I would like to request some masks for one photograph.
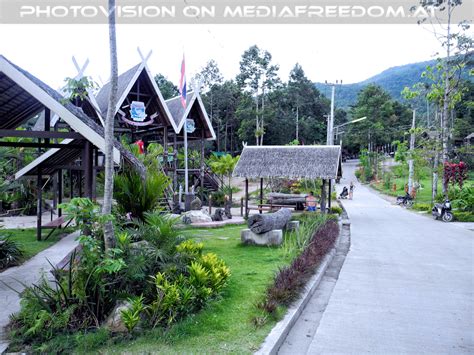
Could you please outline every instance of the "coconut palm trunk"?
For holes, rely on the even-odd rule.
[[[111,68],[110,83],[111,88],[109,96],[105,127],[105,171],[104,200],[102,209],[102,213],[106,215],[110,214],[112,209],[113,193],[114,162],[113,157],[114,131],[114,120],[115,108],[117,100],[118,71],[117,58],[116,38],[115,15],[115,0],[108,0],[109,12],[109,35],[110,57]],[[108,221],[105,225],[104,234],[104,243],[106,249],[114,247],[115,243],[114,231],[112,222]]]

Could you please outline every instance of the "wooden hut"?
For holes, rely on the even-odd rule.
[[[0,140],[0,146],[5,146],[29,148],[36,148],[40,156],[16,174],[16,179],[25,176],[34,176],[37,180],[37,215],[38,239],[41,238],[42,195],[43,179],[45,175],[57,176],[60,184],[55,191],[55,198],[60,200],[62,196],[62,178],[64,170],[79,171],[79,182],[84,181],[83,185],[79,184],[87,196],[92,197],[96,169],[100,168],[97,163],[100,152],[105,150],[104,132],[102,127],[84,113],[80,108],[69,102],[65,102],[63,97],[56,91],[37,78],[0,55],[0,137],[22,137],[33,138],[34,142],[11,142]],[[127,163],[144,175],[146,170],[142,164],[116,140],[113,152],[114,160],[117,165]],[[20,130],[16,129],[29,120],[40,115],[43,117],[43,126],[31,131]],[[58,116],[58,124],[52,127],[51,119],[54,115]],[[60,122],[63,129],[59,132],[58,127]],[[46,153],[40,154],[47,149]]]
[[[321,193],[321,203],[322,209],[325,209],[326,188],[329,184],[329,191],[331,191],[330,185],[332,180],[342,175],[341,160],[341,150],[340,146],[331,146],[312,145],[308,146],[245,146],[233,173],[233,177],[241,177],[245,178],[245,213],[248,217],[248,179],[260,179],[260,204],[263,204],[263,178],[310,179],[315,179],[319,178],[323,180],[323,185]]]

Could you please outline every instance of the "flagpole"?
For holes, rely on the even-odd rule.
[[[184,119],[184,123],[183,127],[184,131],[184,153],[185,173],[185,194],[187,197],[188,193],[188,141],[187,137],[186,120],[186,116]]]

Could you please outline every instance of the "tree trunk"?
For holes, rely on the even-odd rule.
[[[259,130],[259,125],[258,108],[258,91],[257,89],[255,93],[256,97],[255,99],[256,101],[256,129],[255,133],[256,139],[256,144],[258,147],[259,143],[259,138],[258,134]]]
[[[288,208],[283,208],[278,211],[274,213],[266,214],[256,214],[249,217],[248,222],[248,226],[253,233],[260,234],[273,230],[284,229],[286,225],[291,219],[291,212]]]
[[[451,1],[447,1],[447,12],[448,16],[446,49],[447,51],[444,68],[445,74],[445,83],[443,103],[442,124],[441,128],[442,136],[442,161],[443,167],[448,159],[448,119],[449,111],[450,89],[450,76],[449,69],[450,55],[451,35],[450,31],[451,11]],[[448,185],[447,187],[446,179],[443,172],[443,185],[442,183],[444,197],[447,197]]]
[[[110,84],[111,88],[109,96],[107,113],[105,125],[105,172],[104,199],[102,211],[104,215],[110,214],[112,209],[113,193],[114,162],[113,157],[114,131],[114,116],[117,99],[118,70],[117,59],[116,37],[115,18],[115,0],[108,0],[109,10],[109,37],[110,53],[111,75]],[[110,221],[105,223],[104,236],[104,244],[106,249],[114,247],[115,243],[113,224]]]
[[[439,159],[439,155],[437,149],[436,150],[434,156],[433,170],[432,185],[432,199],[434,202],[438,193],[438,171]]]
[[[413,186],[414,166],[414,162],[413,157],[415,145],[415,131],[414,133],[415,126],[415,122],[416,112],[414,109],[413,111],[412,125],[411,127],[412,131],[410,137],[410,158],[408,162],[409,166],[408,187],[408,193],[411,194]]]

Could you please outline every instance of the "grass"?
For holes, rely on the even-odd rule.
[[[103,347],[98,351],[108,353],[157,353],[161,354],[180,353],[252,353],[256,351],[275,323],[275,320],[269,320],[264,326],[256,328],[252,323],[252,319],[260,314],[254,304],[262,300],[265,290],[271,282],[278,268],[288,264],[291,260],[282,248],[244,246],[240,245],[240,231],[243,226],[229,226],[224,228],[214,229],[200,229],[184,230],[182,233],[205,244],[204,252],[212,252],[223,258],[231,270],[232,275],[221,299],[213,302],[205,309],[198,314],[190,317],[175,325],[166,331],[159,329],[149,331],[133,340]]]
[[[59,230],[55,230],[51,236],[47,240],[37,241],[36,236],[36,228],[29,228],[27,229],[0,229],[0,236],[9,236],[11,240],[12,240],[18,243],[23,251],[25,251],[25,260],[30,258],[54,244],[59,240],[61,235],[73,232],[73,228],[68,228]],[[49,232],[49,229],[48,232],[43,233],[43,238],[45,238]]]

